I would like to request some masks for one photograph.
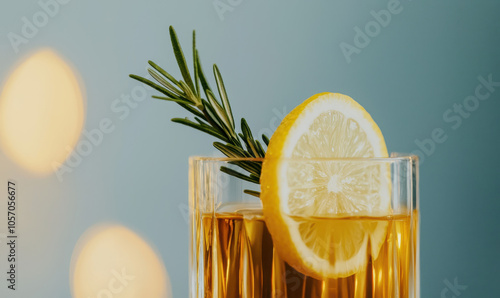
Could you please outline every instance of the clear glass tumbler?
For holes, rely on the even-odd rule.
[[[283,160],[279,162],[325,178],[321,181],[315,180],[317,190],[292,194],[299,198],[309,194],[315,195],[319,192],[331,196],[331,205],[323,207],[321,217],[315,217],[307,214],[307,208],[299,209],[283,215],[296,222],[298,231],[303,233],[301,240],[310,244],[311,251],[320,257],[320,261],[332,266],[341,265],[350,270],[346,275],[319,277],[285,261],[286,248],[277,249],[263,213],[261,201],[252,191],[260,192],[260,186],[226,174],[223,167],[241,171],[237,164],[246,163],[263,163],[258,159],[242,159],[195,157],[190,158],[189,184],[191,233],[190,244],[190,298],[215,297],[219,298],[296,297],[372,297],[419,298],[419,229],[418,196],[418,160],[416,156],[393,154],[388,158],[348,158]],[[354,207],[348,214],[340,208],[334,208],[337,201],[350,196],[367,205],[362,208]],[[320,228],[324,232],[315,234],[315,230]],[[371,205],[371,201],[384,202]],[[347,256],[346,251],[355,251]],[[358,265],[353,267],[353,259]],[[301,178],[307,180],[308,175]]]

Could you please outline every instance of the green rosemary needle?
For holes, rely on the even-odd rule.
[[[192,77],[181,46],[174,29],[171,25],[169,29],[173,51],[183,79],[179,80],[152,61],[148,62],[151,67],[147,70],[155,82],[143,77],[131,74],[130,77],[153,88],[162,94],[162,96],[153,96],[153,98],[174,102],[193,114],[194,118],[173,118],[172,121],[191,127],[210,135],[223,142],[213,142],[213,146],[229,158],[264,158],[265,150],[262,144],[254,138],[249,126],[244,118],[241,119],[241,133],[236,132],[235,123],[227,93],[220,71],[217,66],[213,64],[213,71],[218,93],[220,100],[217,99],[208,82],[202,68],[198,51],[196,47],[196,38],[195,31],[193,31],[193,67],[194,79]],[[258,161],[243,160],[229,162],[241,168],[242,172],[226,167],[221,167],[221,171],[237,178],[254,183],[259,185],[262,164]],[[259,197],[259,192],[245,189],[244,193]],[[270,140],[266,135],[262,135],[262,141],[267,146]]]

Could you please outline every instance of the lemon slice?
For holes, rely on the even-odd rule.
[[[273,237],[273,242],[281,257],[301,273],[318,278],[335,278],[348,276],[360,271],[368,263],[368,254],[376,258],[386,236],[388,222],[366,219],[370,217],[386,215],[390,210],[388,169],[380,163],[357,159],[363,157],[388,157],[384,139],[379,128],[368,113],[350,97],[340,94],[322,93],[311,97],[287,115],[271,138],[263,165],[261,177],[261,196],[266,223]]]

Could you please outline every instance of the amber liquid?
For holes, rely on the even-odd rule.
[[[336,225],[356,222],[367,226],[382,223],[387,229],[386,236],[376,258],[372,256],[372,251],[369,246],[366,251],[367,257],[366,266],[349,276],[342,278],[316,279],[298,272],[281,258],[273,246],[273,241],[260,211],[238,210],[240,211],[202,215],[203,232],[201,236],[203,243],[203,265],[199,268],[203,273],[203,297],[232,298],[242,297],[249,298],[273,297],[280,298],[309,298],[316,297],[327,298],[343,297],[347,298],[364,297],[374,297],[378,298],[393,297],[398,298],[415,297],[416,269],[416,228],[416,213],[412,224],[410,215],[374,218],[367,217],[322,219],[328,221],[335,221]]]

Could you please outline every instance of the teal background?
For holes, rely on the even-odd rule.
[[[111,118],[117,127],[61,184],[53,174],[42,177],[33,176],[0,153],[0,182],[14,176],[22,186],[20,265],[19,290],[14,294],[5,291],[4,282],[0,283],[0,297],[19,297],[70,297],[69,267],[72,253],[78,239],[89,228],[102,222],[118,222],[136,232],[158,251],[169,274],[174,297],[188,297],[188,225],[185,220],[188,197],[188,157],[192,155],[212,155],[211,138],[170,122],[169,118],[187,115],[181,109],[170,103],[147,99],[122,120],[109,108],[113,100],[129,93],[138,84],[126,76],[130,73],[143,74],[149,58],[178,75],[168,36],[168,25],[174,25],[190,59],[191,31],[197,29],[198,46],[206,72],[210,73],[210,64],[216,62],[223,74],[236,119],[245,116],[254,131],[273,131],[283,109],[286,113],[314,93],[330,91],[348,94],[366,108],[381,128],[390,151],[407,152],[418,150],[417,142],[430,138],[433,130],[440,127],[448,137],[427,154],[421,165],[421,297],[451,297],[452,291],[444,292],[446,280],[466,286],[459,297],[492,297],[498,294],[500,235],[500,154],[499,134],[500,86],[455,129],[442,117],[445,112],[475,92],[479,76],[492,75],[493,81],[500,81],[500,1],[400,1],[402,10],[348,63],[339,46],[343,42],[353,45],[356,26],[361,28],[374,19],[370,12],[387,8],[388,1],[263,1],[231,1],[235,5],[220,18],[212,1],[70,1],[26,44],[21,45],[17,54],[6,37],[9,32],[20,34],[23,16],[30,17],[40,9],[36,1],[25,1],[3,1],[0,5],[0,86],[17,63],[38,49],[48,46],[71,64],[81,77],[87,96],[86,129],[96,128],[101,118]],[[6,221],[2,211],[0,222]]]

